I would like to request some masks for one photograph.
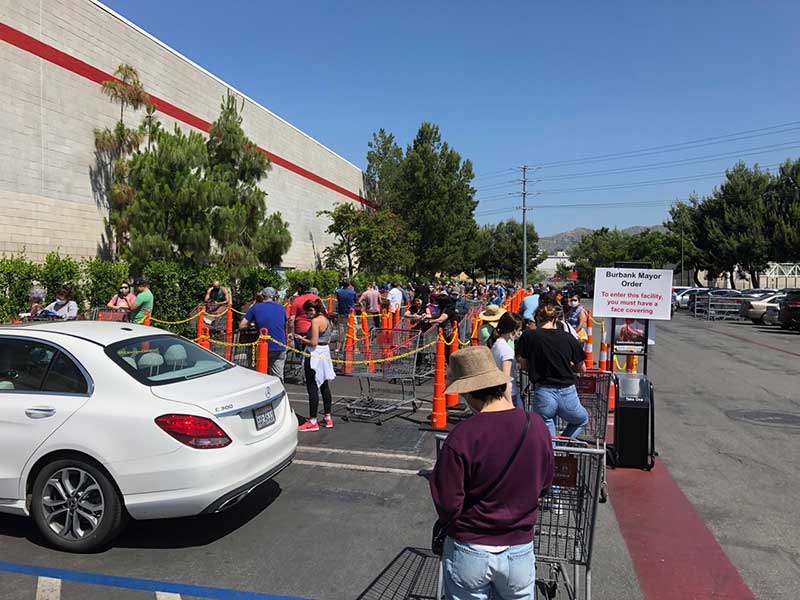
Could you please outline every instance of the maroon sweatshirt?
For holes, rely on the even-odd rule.
[[[505,411],[480,413],[458,424],[448,436],[430,479],[431,492],[441,523],[449,522],[448,535],[462,542],[495,546],[525,544],[533,540],[539,498],[547,491],[552,483],[554,462],[551,438],[542,418],[535,413],[531,413],[529,430],[515,460],[502,480],[487,497],[486,491],[501,472],[511,456],[521,436],[525,423],[525,414],[520,408]]]

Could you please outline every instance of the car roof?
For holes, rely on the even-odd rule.
[[[102,321],[77,320],[73,321],[45,321],[27,323],[19,325],[6,325],[0,326],[0,335],[12,334],[16,331],[21,331],[64,335],[86,340],[102,346],[106,346],[120,341],[142,337],[163,334],[171,335],[172,333],[153,327],[122,322]]]

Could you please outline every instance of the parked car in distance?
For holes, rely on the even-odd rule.
[[[280,380],[233,364],[190,341],[157,328],[117,322],[71,321],[0,327],[0,512],[31,517],[47,543],[68,552],[89,552],[108,545],[122,530],[129,516],[138,519],[170,518],[220,512],[233,506],[292,462],[297,444],[297,421]]]
[[[696,301],[698,297],[710,296],[715,298],[736,297],[741,297],[741,291],[725,288],[716,288],[712,289],[706,289],[691,293],[686,307],[691,311],[694,311]]]
[[[757,298],[743,300],[740,309],[740,316],[750,320],[756,324],[764,324],[764,320],[768,308],[772,302],[777,306],[779,301],[785,298],[786,294],[776,293],[766,293]]]
[[[707,288],[698,288],[687,288],[681,292],[677,293],[677,300],[678,304],[677,308],[687,308],[689,299],[691,294],[700,292],[709,289]]]
[[[779,315],[779,324],[782,329],[796,329],[800,330],[800,290],[788,293],[781,304]]]
[[[783,300],[767,304],[767,309],[763,318],[762,323],[766,325],[775,325],[779,324],[779,320],[780,306]]]
[[[740,291],[743,296],[758,297],[771,293],[776,293],[781,291],[773,288],[755,288],[753,289],[745,289]]]

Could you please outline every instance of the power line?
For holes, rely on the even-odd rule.
[[[473,180],[474,181],[482,179],[486,179],[495,178],[507,173],[514,171],[514,168],[508,168],[498,171],[481,174],[474,177]]]
[[[543,209],[586,208],[603,208],[629,206],[663,206],[670,205],[680,200],[643,201],[590,203],[560,204],[547,204],[528,206],[529,210],[534,209],[538,210]],[[519,207],[512,207],[475,213],[475,216],[489,216],[519,211]]]
[[[795,121],[772,126],[741,131],[728,134],[697,139],[684,142],[648,147],[624,152],[610,153],[556,161],[544,163],[533,163],[541,167],[552,167],[579,164],[584,164],[614,160],[677,151],[729,142],[782,133],[800,129],[800,121]]]
[[[699,156],[690,158],[659,162],[620,168],[591,171],[545,177],[541,177],[540,181],[554,181],[601,176],[605,175],[638,172],[676,166],[687,166],[709,162],[727,158],[738,158],[782,150],[786,150],[800,147],[800,139],[794,141],[749,148],[712,155]]]

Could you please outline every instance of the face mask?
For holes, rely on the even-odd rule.
[[[62,306],[67,303],[66,299],[59,299],[57,298],[55,302],[55,305],[58,306]]]
[[[579,302],[577,301],[571,301],[570,304],[573,307],[577,307],[579,304]]]
[[[311,313],[307,312],[306,315],[309,319],[312,319],[316,316],[315,313]]]

